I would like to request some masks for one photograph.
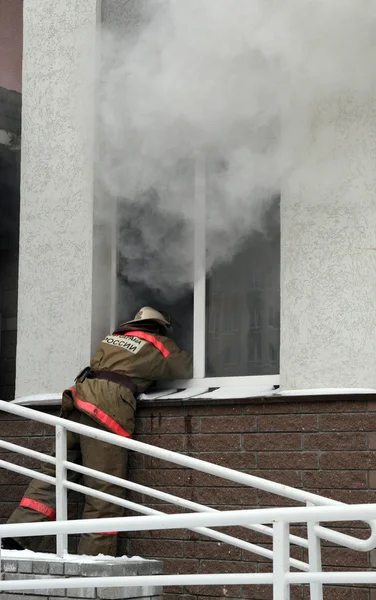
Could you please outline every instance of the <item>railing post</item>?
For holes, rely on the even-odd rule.
[[[290,600],[290,584],[287,580],[286,576],[289,571],[290,565],[289,525],[287,522],[279,521],[274,521],[273,526],[273,600]]]
[[[309,557],[308,559],[310,572],[322,572],[321,549],[321,539],[316,534],[315,530],[316,522],[307,522],[307,527],[308,547]],[[323,584],[320,582],[312,582],[310,585],[310,600],[323,600]],[[313,506],[313,503],[307,503],[307,506]]]
[[[56,521],[67,521],[67,489],[65,485],[67,474],[67,470],[64,465],[64,463],[67,459],[67,450],[66,429],[58,424],[55,429],[56,431],[56,448],[55,452],[56,458]],[[66,533],[56,534],[56,551],[58,556],[62,558],[67,554],[68,546],[68,537]]]

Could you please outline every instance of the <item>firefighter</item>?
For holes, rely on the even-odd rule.
[[[170,317],[150,307],[142,307],[133,320],[122,324],[115,332],[104,338],[92,358],[90,366],[83,370],[76,379],[75,385],[63,392],[62,401],[62,416],[77,423],[109,431],[128,438],[132,437],[135,421],[136,396],[144,391],[156,380],[182,379],[192,377],[192,358],[175,344],[169,336],[172,330]],[[84,466],[121,478],[126,477],[127,461],[127,450],[105,442],[67,431],[67,453],[69,462],[78,462]],[[35,479],[29,485],[20,503],[7,523],[24,523],[55,520],[55,486]],[[117,532],[82,533],[78,550],[79,554],[95,555],[100,554],[116,556]],[[124,508],[98,498],[86,496],[82,518],[103,518],[124,516]],[[84,476],[84,484],[102,492],[124,498],[125,489],[99,479]],[[38,548],[39,535],[37,538],[4,538],[3,547],[10,549]],[[42,465],[43,473],[54,476],[53,465]],[[79,473],[68,472],[68,480],[75,481],[79,480]]]

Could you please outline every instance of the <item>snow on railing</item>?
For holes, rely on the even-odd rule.
[[[376,505],[349,506],[337,501],[184,455],[36,411],[16,404],[0,401],[0,410],[53,426],[56,433],[56,450],[55,457],[1,440],[0,447],[56,466],[55,477],[0,459],[0,467],[54,484],[56,488],[56,523],[29,523],[26,529],[24,524],[0,524],[0,537],[16,537],[46,535],[55,535],[57,554],[63,560],[68,558],[67,534],[103,531],[126,531],[183,528],[273,560],[273,574],[231,574],[152,576],[142,577],[142,585],[158,585],[251,584],[274,583],[274,599],[288,600],[290,584],[310,583],[311,600],[322,600],[322,583],[370,583],[376,581],[374,573],[321,573],[321,539],[355,550],[366,552],[376,547]],[[306,507],[221,511],[142,485],[69,462],[66,456],[66,431],[71,431],[182,466],[210,474],[249,487],[268,492],[296,501],[306,503]],[[194,514],[166,514],[137,503],[122,499],[67,480],[67,470],[76,471],[196,512]],[[147,516],[67,521],[67,492],[69,488],[125,507]],[[35,589],[61,587],[115,587],[125,585],[140,586],[140,578],[106,578],[99,583],[97,578],[73,579],[63,580],[63,584],[57,579],[42,580],[49,583],[43,586],[40,581],[0,582],[0,589],[6,591],[11,583],[13,589]],[[321,521],[359,520],[359,513],[371,529],[370,535],[365,541],[318,524]],[[211,528],[238,525],[273,538],[273,551]],[[290,557],[290,544],[308,549],[308,563]],[[289,534],[289,523],[306,523],[307,538]],[[290,573],[291,566],[306,574]]]

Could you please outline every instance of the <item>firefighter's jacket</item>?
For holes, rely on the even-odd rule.
[[[145,391],[151,383],[157,380],[186,379],[192,377],[192,358],[178,347],[170,338],[158,334],[141,331],[130,331],[124,328],[105,337],[99,345],[91,361],[90,367],[92,371],[110,371],[129,376],[137,388],[138,393]],[[127,437],[131,437],[134,429],[134,413],[136,406],[136,401],[134,396],[128,388],[113,382],[102,379],[86,379],[82,382],[77,381],[75,386],[65,390],[63,394],[62,407],[63,414],[69,414],[75,407],[84,412],[103,425],[112,432]]]

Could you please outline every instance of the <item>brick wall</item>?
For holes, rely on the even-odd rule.
[[[192,456],[350,503],[376,502],[376,400],[352,396],[345,399],[311,399],[295,398],[293,402],[249,401],[243,404],[164,406],[142,404],[138,410],[137,440],[180,452],[187,452]],[[178,532],[160,531],[131,534],[126,550],[131,554],[164,559],[165,565],[164,572],[206,573],[219,571],[240,572],[249,571],[262,572],[271,569],[270,562],[241,550],[224,545],[187,531],[183,535]],[[182,469],[150,457],[132,454],[130,477],[136,481],[222,510],[250,507],[262,507],[293,504],[272,495],[238,486],[230,482],[226,484],[212,476]],[[259,588],[237,586],[226,588],[191,588],[179,593],[179,589],[165,590],[167,600],[200,600],[207,596],[212,600],[238,598],[262,600],[272,597],[272,591],[264,586]],[[322,551],[325,567],[366,569],[372,566],[369,555],[336,548],[327,543]],[[364,587],[344,588],[326,588],[324,600],[376,600],[376,590],[372,592]],[[144,501],[154,508],[169,511],[169,507],[145,497]],[[353,523],[353,530],[364,536],[368,534],[359,523]],[[256,534],[242,530],[243,537],[250,541],[258,540]],[[307,598],[300,589],[295,589],[292,598]],[[297,549],[294,556],[303,559],[303,553]],[[140,496],[132,493],[132,499],[140,501]]]
[[[187,404],[179,406],[163,406],[156,403],[139,403],[136,439],[256,475],[351,503],[376,502],[376,396],[349,396],[345,398],[296,398],[279,402],[268,399],[256,399],[235,403],[208,405]],[[119,552],[164,560],[164,573],[182,572],[191,573],[265,571],[271,568],[270,562],[243,551],[201,537],[192,532],[158,531],[134,533],[121,536]],[[130,460],[130,476],[133,480],[219,509],[287,505],[287,501],[263,492],[245,489],[230,482],[223,485],[222,481],[207,475],[182,469],[152,458],[132,453]],[[271,597],[271,590],[264,586],[259,588],[237,586],[215,588],[165,589],[165,600],[241,599],[264,600]],[[27,423],[1,414],[1,431],[5,439],[18,440],[29,447],[47,450],[50,445],[50,428],[36,423]],[[369,569],[376,563],[376,556],[352,552],[325,544],[323,551],[324,565],[329,568]],[[1,517],[3,522],[21,498],[26,478],[0,470],[0,487]],[[325,600],[376,600],[376,591],[363,586],[345,588],[334,587],[325,589]],[[129,498],[167,512],[172,509],[160,502],[130,492]],[[70,506],[71,519],[80,514],[79,496],[75,495]],[[350,525],[351,531],[365,537],[369,532],[357,522]],[[296,588],[291,598],[300,600],[310,596]],[[258,541],[256,533],[242,531],[244,539]],[[298,549],[294,551],[295,557],[303,559],[303,553]],[[17,459],[23,464],[31,464],[27,457]],[[76,550],[75,538],[70,543],[72,553]]]
[[[0,412],[0,424],[1,438],[9,442],[42,452],[48,453],[54,450],[54,431],[52,427],[33,421],[27,421],[17,416]],[[30,480],[28,477],[8,470],[0,469],[0,522],[5,523],[13,510],[17,507]],[[25,467],[39,470],[39,465],[35,460],[23,455],[16,455],[0,448],[0,459],[8,460]],[[68,518],[75,519],[80,518],[83,505],[82,497],[77,492],[71,492],[69,499]],[[53,537],[44,537],[39,549],[41,551],[54,551],[55,541]],[[78,541],[78,536],[69,536],[69,553],[77,553]],[[50,414],[58,416],[58,409],[46,411]]]

